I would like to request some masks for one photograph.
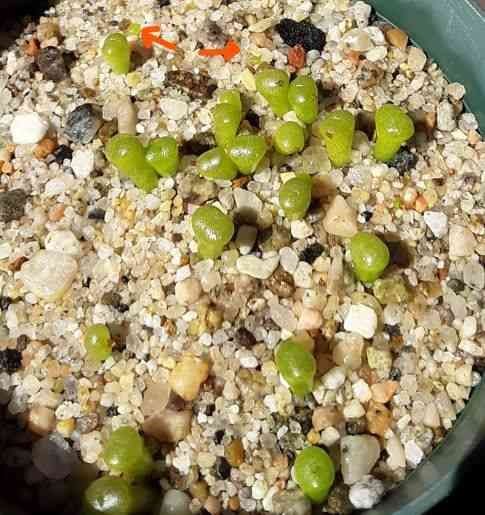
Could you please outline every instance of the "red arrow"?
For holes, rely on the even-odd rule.
[[[230,40],[223,49],[203,49],[199,51],[199,55],[203,57],[208,57],[221,56],[227,61],[231,60],[235,56],[240,52],[240,48],[238,44],[234,40]]]
[[[160,26],[145,26],[141,31],[141,37],[143,44],[144,48],[152,48],[153,44],[157,44],[163,46],[169,50],[176,51],[176,44],[172,42],[166,40],[160,37],[155,36],[155,33],[160,35]]]

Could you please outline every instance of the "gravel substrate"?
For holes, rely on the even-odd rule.
[[[464,87],[448,83],[440,69],[419,49],[408,45],[407,35],[376,20],[370,26],[371,7],[347,0],[166,0],[62,0],[35,24],[30,24],[0,59],[0,402],[6,421],[0,428],[0,462],[15,470],[15,481],[26,483],[18,499],[67,514],[72,484],[107,469],[100,455],[110,431],[126,424],[143,430],[156,459],[155,477],[163,491],[173,488],[189,492],[193,513],[311,513],[311,508],[290,474],[295,454],[308,444],[324,446],[342,471],[322,511],[337,514],[370,507],[421,463],[450,430],[478,381],[485,362],[485,269],[484,188],[485,150],[474,115],[463,111]],[[215,88],[239,88],[249,113],[242,126],[270,137],[277,121],[255,89],[254,73],[264,62],[297,74],[311,74],[319,84],[322,112],[340,106],[359,116],[351,166],[333,169],[321,141],[314,136],[301,155],[266,159],[254,176],[212,183],[197,176],[194,157],[213,144],[210,112],[216,101]],[[146,195],[108,164],[102,150],[108,138],[122,128],[145,141],[168,134],[178,139],[183,157],[178,175],[160,180],[158,189]],[[125,76],[113,75],[99,53],[105,35],[128,28],[133,23],[162,25],[162,37],[179,44],[176,53],[157,47],[148,51],[133,37],[134,70]],[[294,334],[306,339],[319,365],[314,393],[303,400],[293,396],[278,374],[274,360],[275,345]],[[414,117],[417,133],[390,165],[377,163],[372,154],[373,112],[386,102],[400,105]],[[208,201],[232,216],[238,233],[218,260],[200,260],[189,221],[194,209]],[[369,289],[353,277],[348,237],[358,229],[380,234],[391,249],[391,267],[385,277]],[[300,169],[312,174],[314,201],[305,220],[288,223],[278,205],[278,189]],[[115,341],[113,356],[99,367],[85,359],[83,332],[92,323],[108,324]],[[297,51],[278,24],[284,18],[312,22]],[[199,57],[198,49],[221,47],[232,38],[242,49],[232,60]]]

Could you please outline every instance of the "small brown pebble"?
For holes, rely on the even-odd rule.
[[[50,433],[54,429],[56,421],[55,413],[52,409],[42,406],[34,406],[30,411],[28,417],[28,427],[30,431],[37,435],[42,436]]]
[[[208,486],[206,482],[202,480],[194,482],[190,485],[189,490],[190,494],[196,499],[203,503],[206,501],[209,495],[209,490]]]
[[[9,263],[8,268],[11,272],[15,272],[19,271],[21,267],[24,263],[28,261],[28,258],[24,256],[19,256],[21,257],[18,257],[13,261]]]
[[[374,385],[377,381],[377,377],[376,372],[366,365],[365,365],[358,371],[358,375],[365,381],[370,385]]]
[[[422,213],[428,209],[428,203],[424,197],[425,196],[420,195],[416,198],[415,205],[415,210],[421,213]]]
[[[316,431],[320,431],[329,427],[338,425],[343,419],[341,412],[334,406],[328,406],[324,407],[319,407],[313,411],[312,420],[313,427]]]
[[[102,125],[98,132],[98,136],[102,143],[106,144],[109,139],[117,132],[117,121],[115,120],[111,120],[113,121],[106,122]]]
[[[296,72],[305,66],[306,56],[304,48],[300,45],[297,45],[289,49],[288,54],[288,64],[294,68]]]
[[[360,61],[361,55],[358,51],[352,50],[348,50],[345,54],[346,59],[350,61],[352,64],[357,65],[358,65]]]
[[[14,172],[14,168],[12,164],[13,163],[8,162],[2,162],[1,165],[1,170],[2,174],[4,174],[8,175]]]
[[[60,221],[63,218],[65,210],[65,206],[62,204],[56,204],[56,205],[52,207],[49,211],[48,216],[49,221],[54,222]]]
[[[221,511],[221,504],[219,500],[214,496],[209,496],[206,501],[204,505],[204,508],[212,515],[218,515]]]
[[[163,443],[176,443],[185,438],[190,433],[190,429],[192,417],[192,411],[188,410],[180,411],[175,411],[167,408],[164,412],[156,414],[145,420],[143,427],[143,431],[148,435]]]
[[[395,381],[385,381],[379,383],[373,384],[371,387],[372,397],[374,401],[378,403],[385,404],[391,400],[398,388],[398,383]]]
[[[281,267],[279,266],[269,279],[265,280],[264,285],[267,288],[276,295],[281,298],[290,298],[293,294],[295,292],[295,288],[293,276],[287,272]]]
[[[316,355],[317,364],[317,368],[319,375],[323,375],[327,373],[331,369],[335,366],[333,359],[331,354],[324,352],[317,352]]]
[[[393,46],[401,50],[405,50],[408,44],[409,38],[407,34],[403,31],[397,28],[392,28],[388,29],[385,33],[386,38],[389,43]]]
[[[368,431],[373,434],[383,437],[388,429],[390,428],[392,420],[391,412],[382,404],[371,401],[369,404],[368,410],[366,416]]]
[[[24,47],[24,51],[28,56],[35,57],[39,54],[40,50],[40,48],[39,41],[35,38],[29,39],[31,40],[26,41]]]
[[[205,361],[192,355],[186,354],[171,372],[169,379],[169,383],[172,389],[176,393],[186,401],[191,401],[196,399],[199,393],[202,384],[207,380],[209,373],[209,366]]]
[[[225,448],[225,456],[229,464],[233,467],[237,467],[241,466],[244,462],[244,448],[240,439],[233,439]]]
[[[424,118],[425,128],[428,139],[432,137],[434,129],[435,129],[436,125],[437,117],[436,112],[427,112]]]
[[[228,502],[228,508],[232,511],[236,512],[239,510],[240,506],[240,504],[239,497],[235,496],[234,496],[230,498]]]
[[[196,74],[188,71],[177,70],[167,71],[166,78],[166,82],[167,86],[176,86],[186,93],[191,99],[208,99],[217,88],[216,84],[206,73],[200,73]]]
[[[233,180],[232,183],[233,188],[244,188],[245,185],[250,181],[250,177],[246,176],[242,176]]]
[[[38,38],[41,42],[47,40],[54,38],[60,38],[60,30],[59,25],[55,23],[50,21],[46,21],[39,24],[37,30],[37,34]]]
[[[349,499],[349,487],[341,483],[335,485],[332,489],[326,501],[325,507],[325,511],[333,515],[346,515],[355,510]]]
[[[57,140],[48,137],[41,140],[36,146],[33,151],[33,155],[39,160],[44,159],[55,151],[57,147]]]

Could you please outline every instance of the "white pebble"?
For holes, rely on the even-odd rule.
[[[473,254],[477,245],[476,239],[472,232],[466,227],[459,225],[453,225],[450,227],[449,238],[449,252],[451,258],[467,257]]]
[[[188,111],[188,106],[186,102],[180,100],[169,98],[162,98],[160,101],[160,106],[163,113],[170,119],[175,120],[179,120],[185,117]]]
[[[331,390],[336,390],[341,387],[344,383],[346,378],[345,369],[342,367],[335,367],[328,371],[322,378],[322,383],[325,388]]]
[[[80,243],[72,231],[66,230],[61,230],[57,231],[53,231],[48,234],[45,240],[45,247],[47,250],[59,252],[75,256],[79,256],[81,253],[81,247]]]
[[[329,427],[328,427],[322,431],[320,440],[323,445],[327,447],[330,447],[340,440],[340,435],[339,431],[335,428],[331,426]]]
[[[52,302],[62,297],[70,287],[78,271],[78,266],[76,260],[68,254],[45,250],[40,250],[28,261],[23,265],[19,274],[20,278],[28,290],[38,297]]]
[[[323,318],[321,314],[318,310],[307,308],[303,308],[299,317],[297,326],[298,330],[314,330],[318,329],[322,326],[323,322]]]
[[[253,499],[260,500],[264,498],[268,490],[268,486],[265,480],[256,480],[253,485],[252,487],[252,491],[251,491]]]
[[[261,259],[252,255],[239,257],[236,263],[236,266],[239,272],[258,279],[267,279],[271,276],[278,266],[279,262],[279,256],[276,256],[265,259]]]
[[[360,418],[364,416],[366,412],[364,408],[360,402],[356,399],[352,399],[343,409],[343,413],[346,420]]]
[[[313,234],[313,229],[311,225],[306,222],[302,220],[295,220],[291,222],[291,233],[294,238],[299,239],[303,239],[308,237]]]
[[[424,67],[427,59],[425,53],[421,49],[412,46],[409,50],[408,59],[408,64],[411,70],[415,72],[421,71]]]
[[[465,88],[462,84],[456,83],[452,83],[447,86],[447,94],[451,96],[454,100],[460,100],[464,97],[466,93],[466,89]]]
[[[36,113],[32,112],[33,113],[20,113],[15,116],[10,127],[13,143],[21,145],[24,144],[35,144],[42,140],[46,134],[49,127],[48,123]]]
[[[452,131],[456,128],[456,124],[455,115],[453,107],[449,102],[445,100],[440,103],[437,110],[437,126],[439,130],[447,132]]]
[[[80,179],[88,177],[94,169],[94,153],[90,150],[84,150],[76,150],[73,154],[71,165],[73,171],[75,176]]]
[[[387,460],[387,464],[391,470],[395,470],[399,468],[404,468],[406,465],[405,454],[404,449],[398,437],[393,434],[386,443],[386,451],[388,452],[389,456]]]
[[[369,509],[376,505],[380,500],[384,493],[385,489],[382,481],[376,479],[372,476],[368,475],[363,478],[358,482],[351,486],[349,493],[349,499],[353,506],[358,509]]]
[[[409,465],[414,468],[417,467],[424,457],[424,453],[414,440],[409,440],[411,441],[406,442],[404,446],[406,459]]]
[[[360,402],[365,403],[369,401],[372,397],[372,391],[368,385],[363,379],[359,379],[357,382],[352,385],[352,390],[354,395]]]
[[[296,270],[293,275],[294,281],[296,287],[305,288],[310,288],[313,286],[312,273],[313,269],[311,264],[302,261],[298,265]]]
[[[463,338],[471,338],[476,334],[477,328],[477,322],[476,318],[472,316],[469,316],[464,319],[461,331]]]
[[[369,61],[374,62],[376,62],[382,60],[386,57],[387,53],[387,48],[384,46],[379,46],[372,49],[366,53],[366,57]]]
[[[298,266],[299,260],[298,254],[294,250],[289,247],[284,247],[279,251],[280,257],[280,262],[283,269],[288,273],[293,274]]]
[[[338,195],[332,201],[323,220],[323,227],[327,233],[341,237],[350,238],[356,234],[358,229],[357,222],[357,217],[355,211],[350,207],[342,196]]]
[[[263,208],[263,203],[261,199],[254,193],[248,190],[240,188],[236,188],[233,192],[234,198],[236,205],[238,211],[250,212],[244,214],[252,214],[256,216],[260,215]]]
[[[344,328],[346,331],[358,333],[363,337],[369,339],[373,337],[376,331],[378,322],[376,313],[373,309],[362,304],[361,304],[351,306],[344,322]]]
[[[426,211],[423,216],[424,220],[426,224],[430,229],[434,236],[438,238],[445,236],[448,230],[448,218],[446,214],[439,212],[430,211]]]
[[[175,287],[175,295],[176,299],[179,304],[189,306],[195,303],[200,297],[202,291],[200,283],[196,278],[190,277],[177,283]]]

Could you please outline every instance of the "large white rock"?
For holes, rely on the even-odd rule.
[[[350,207],[342,196],[337,195],[333,200],[329,207],[323,222],[324,229],[327,233],[341,237],[350,238],[356,234],[358,229],[357,222],[357,217],[355,211]]]
[[[349,498],[354,507],[358,509],[369,509],[376,505],[380,500],[385,490],[383,483],[379,480],[370,475],[363,478],[363,479],[352,486],[349,491]]]
[[[236,263],[236,266],[239,272],[243,273],[258,279],[267,279],[271,276],[278,266],[279,262],[279,256],[270,257],[266,259],[262,259],[252,255],[247,255],[239,258]]]
[[[448,228],[448,219],[447,215],[441,212],[429,211],[425,211],[423,217],[426,224],[430,229],[435,237],[440,238],[446,235]]]
[[[21,113],[16,115],[11,125],[10,130],[13,142],[16,144],[35,144],[42,140],[47,132],[49,124],[35,112],[30,113]]]
[[[459,225],[453,225],[450,227],[449,238],[449,252],[451,258],[467,257],[473,255],[474,252],[477,245],[477,242],[475,237],[471,230],[466,227]]]
[[[378,323],[377,315],[373,309],[363,304],[351,305],[347,315],[344,321],[344,328],[346,331],[358,333],[363,337],[369,339],[373,337],[376,331]]]
[[[46,250],[40,250],[29,260],[22,267],[19,275],[24,284],[27,289],[39,298],[49,301],[55,301],[59,299],[64,295],[71,285],[78,271],[78,265],[75,259],[68,254]]]
[[[50,251],[59,252],[75,256],[79,256],[81,253],[81,247],[80,243],[74,234],[69,230],[60,230],[56,231],[53,231],[48,234],[45,240],[45,248]]]
[[[342,474],[345,484],[352,485],[359,481],[370,472],[379,458],[381,449],[377,438],[369,435],[356,435],[354,436],[346,436],[341,439],[341,468]]]

